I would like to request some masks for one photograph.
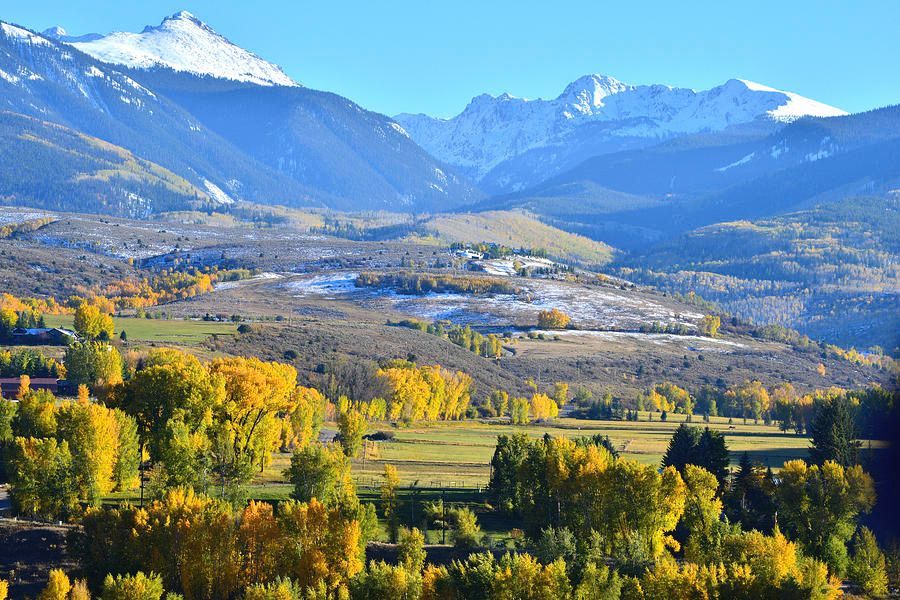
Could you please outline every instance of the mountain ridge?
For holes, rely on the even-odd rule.
[[[0,25],[0,93],[6,110],[51,121],[125,148],[142,158],[165,167],[219,198],[288,205],[420,211],[453,206],[480,198],[473,186],[427,154],[391,118],[368,111],[344,97],[295,85],[265,85],[175,70],[156,64],[148,68],[127,67],[102,62],[78,50],[80,44],[63,44],[21,27],[4,23]]]
[[[524,189],[593,155],[645,146],[686,134],[722,130],[760,120],[785,123],[807,115],[836,116],[847,114],[841,110],[798,95],[744,80],[732,79],[710,90],[700,91],[663,85],[629,85],[609,76],[595,74],[584,76],[572,82],[556,98],[530,100],[506,94],[477,96],[457,115],[449,119],[437,119],[421,114],[401,114],[394,117],[420,145],[441,161],[464,170],[492,194]],[[518,169],[503,169],[530,152],[538,152],[537,158]]]
[[[59,26],[46,30],[46,34],[60,42],[68,44],[104,63],[139,69],[165,67],[177,71],[266,86],[299,86],[278,66],[236,45],[188,11],[180,11],[163,19],[158,26],[146,26],[140,33],[116,32],[104,35],[70,36]]]

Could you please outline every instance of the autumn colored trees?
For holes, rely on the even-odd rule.
[[[462,372],[453,372],[436,365],[432,366],[421,366],[405,361],[393,361],[377,372],[388,390],[387,399],[387,416],[390,420],[412,422],[422,420],[458,420],[465,415],[471,400],[472,380],[470,376]]]
[[[4,446],[3,457],[9,477],[11,500],[22,514],[54,519],[68,516],[79,502],[95,504],[110,491],[131,489],[136,484],[138,463],[136,427],[132,419],[124,413],[90,401],[83,395],[79,401],[67,401],[59,404],[49,391],[27,391],[16,404],[1,399],[0,440]]]
[[[145,508],[126,507],[116,510],[89,510],[83,518],[83,530],[75,540],[88,580],[96,587],[108,588],[110,572],[115,580],[121,575],[138,572],[158,574],[165,589],[182,593],[187,600],[214,600],[234,597],[247,586],[274,583],[281,577],[288,578],[304,590],[320,588],[329,594],[347,584],[362,568],[359,522],[342,514],[339,507],[329,508],[314,498],[307,503],[291,501],[281,503],[276,512],[270,504],[251,502],[241,511],[234,512],[230,504],[182,489],[175,489]]]
[[[543,310],[538,313],[538,327],[542,329],[566,329],[569,325],[571,321],[571,317],[562,311],[556,308],[553,308],[548,310]]]
[[[801,397],[787,384],[769,389],[752,380],[716,397],[725,409],[764,419],[776,413],[807,419],[816,447],[812,464],[792,460],[776,475],[742,457],[739,471],[731,477],[724,437],[711,428],[678,427],[660,468],[619,457],[608,437],[534,439],[524,434],[499,437],[492,461],[488,502],[478,506],[426,505],[426,523],[452,525],[455,545],[476,551],[487,543],[478,521],[493,505],[527,532],[515,542],[534,554],[475,554],[445,566],[426,565],[422,533],[401,527],[411,502],[393,465],[386,466],[379,505],[391,539],[398,542],[399,562],[363,564],[361,549],[379,527],[374,506],[360,502],[350,469],[369,420],[456,420],[468,414],[474,387],[467,374],[405,361],[385,362],[372,374],[378,390],[362,401],[297,385],[297,372],[288,365],[237,356],[205,362],[180,351],[156,349],[118,363],[119,378],[93,376],[102,401],[90,397],[88,386],[80,387],[78,400],[60,402],[47,392],[23,388],[18,402],[0,401],[0,437],[11,472],[11,497],[20,513],[59,519],[86,510],[75,542],[92,589],[106,598],[158,598],[167,590],[188,598],[531,598],[836,597],[838,577],[850,576],[873,595],[884,589],[885,558],[873,534],[857,524],[875,502],[873,480],[855,462],[857,424],[877,422],[886,399],[877,393],[855,395],[834,391],[810,396],[810,415],[797,411]],[[530,381],[531,397],[514,397],[497,390],[486,400],[493,415],[510,415],[514,424],[554,419],[570,394],[563,381],[544,387]],[[291,499],[277,505],[246,500],[247,483],[269,465],[274,451],[294,451],[284,478],[292,484]],[[643,396],[657,409],[693,413],[695,402],[710,406],[711,399],[665,381]],[[94,508],[105,495],[136,486],[138,464],[150,462],[147,507]],[[318,443],[318,433],[327,414],[340,429],[334,444]],[[78,585],[54,574],[48,594],[72,595]],[[70,349],[76,373],[78,353],[106,352],[98,341]]]
[[[107,341],[113,338],[114,331],[114,324],[111,316],[107,313],[102,311],[100,307],[94,303],[83,302],[75,310],[73,326],[80,337],[86,340],[98,340]]]
[[[717,337],[719,329],[721,325],[721,320],[719,316],[713,315],[705,315],[702,320],[699,326],[700,334],[709,337]]]
[[[157,350],[150,353],[121,391],[121,407],[137,420],[142,447],[146,447],[162,486],[187,485],[203,490],[214,484],[223,498],[239,492],[254,474],[268,465],[273,451],[285,446],[307,444],[316,434],[323,418],[324,408],[321,395],[296,385],[296,370],[288,365],[251,358],[237,357],[218,359],[204,365],[196,357],[173,350]]]
[[[848,564],[848,545],[854,533],[858,515],[871,511],[875,502],[875,493],[873,479],[858,465],[846,468],[835,462],[827,461],[820,465],[808,465],[802,460],[786,462],[779,474],[780,483],[775,487],[775,498],[780,526],[809,553],[826,562],[831,572],[839,576],[845,576]]]
[[[523,435],[499,436],[491,466],[490,499],[500,509],[521,517],[546,564],[556,557],[589,556],[595,551],[614,560],[620,574],[640,577],[639,581],[624,585],[638,585],[647,598],[680,598],[678,589],[715,589],[726,598],[734,590],[765,595],[800,590],[834,598],[837,578],[856,568],[860,579],[881,590],[884,568],[877,542],[862,529],[850,545],[860,515],[872,509],[874,502],[873,480],[858,465],[846,468],[829,460],[820,466],[794,460],[786,463],[777,480],[767,479],[743,458],[740,472],[730,482],[727,469],[728,455],[721,436],[683,425],[675,433],[662,471],[614,456],[603,447],[585,439],[578,443],[548,436],[534,441]],[[724,519],[726,503],[746,508],[746,512],[734,512],[735,522]],[[672,556],[681,556],[686,562],[676,566]],[[571,532],[571,541],[565,542],[565,532]]]
[[[676,469],[669,468],[660,473],[652,467],[613,457],[605,448],[589,444],[578,444],[566,438],[546,438],[532,441],[521,438],[508,438],[500,440],[492,465],[491,493],[504,505],[522,516],[527,530],[534,535],[547,526],[570,528],[579,539],[589,539],[592,531],[600,534],[604,552],[625,555],[635,550],[654,558],[664,549],[666,536],[674,528],[684,509],[684,484]]]
[[[94,387],[100,387],[115,386],[123,382],[123,361],[120,353],[115,347],[106,342],[100,341],[84,341],[74,343],[67,347],[64,363],[68,381],[75,385],[84,384]]]

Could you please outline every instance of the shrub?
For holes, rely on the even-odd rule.
[[[462,548],[472,548],[480,545],[483,535],[477,522],[477,518],[474,512],[467,508],[460,508],[455,511],[453,516],[455,524],[455,546]]]

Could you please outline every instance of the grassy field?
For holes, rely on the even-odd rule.
[[[368,442],[365,455],[353,460],[353,472],[362,500],[380,505],[379,491],[385,464],[397,466],[403,488],[399,492],[403,522],[420,526],[422,508],[426,503],[442,499],[451,504],[465,504],[475,508],[483,530],[495,544],[511,545],[510,529],[521,525],[485,508],[486,489],[490,476],[490,462],[498,435],[522,432],[536,439],[546,434],[572,438],[597,434],[608,435],[622,456],[647,464],[659,465],[671,436],[683,419],[683,415],[673,415],[665,422],[647,420],[650,413],[643,413],[639,422],[580,420],[563,418],[553,423],[519,426],[497,423],[472,422],[431,423],[409,428],[371,427],[369,431],[390,430],[396,434],[392,441]],[[809,439],[789,433],[783,433],[773,426],[736,421],[731,424],[724,418],[712,418],[709,426],[725,434],[734,467],[745,451],[754,461],[777,470],[788,460],[807,457]],[[281,473],[289,465],[290,455],[279,453],[251,489],[251,495],[260,499],[277,500],[289,497],[291,489]],[[440,532],[432,531],[427,534],[431,543],[439,542]],[[695,417],[694,424],[704,426],[703,420]],[[333,429],[335,424],[327,424],[325,429]]]
[[[146,319],[123,317],[114,317],[116,336],[125,329],[129,342],[167,342],[175,345],[188,344],[197,344],[214,335],[230,335],[236,333],[237,325],[233,323],[227,323],[187,320],[172,320]],[[45,319],[47,326],[72,328],[73,317],[69,315],[46,315]]]
[[[427,227],[438,232],[441,238],[447,241],[468,243],[491,242],[513,247],[545,248],[551,256],[569,258],[587,264],[601,265],[609,263],[612,259],[612,249],[607,245],[576,234],[566,232],[543,223],[530,214],[514,211],[495,211],[491,212],[435,216],[426,223]]]
[[[522,432],[536,439],[546,434],[572,438],[597,434],[608,435],[623,457],[654,465],[659,465],[671,435],[683,419],[683,415],[673,415],[665,422],[647,420],[650,413],[642,413],[638,422],[561,419],[551,423],[522,426],[474,421],[422,424],[414,427],[393,429],[389,424],[370,426],[370,432],[392,430],[396,436],[390,441],[367,442],[365,453],[351,462],[361,501],[380,504],[380,487],[385,464],[397,466],[401,481],[399,493],[403,522],[420,527],[424,504],[443,499],[450,505],[468,505],[475,509],[484,532],[490,536],[492,544],[512,545],[510,530],[519,524],[487,508],[486,488],[490,477],[490,462],[498,435]],[[755,462],[778,469],[788,460],[807,457],[808,438],[779,431],[776,427],[737,420],[731,424],[724,418],[712,418],[708,426],[724,432],[734,467],[746,451]],[[288,499],[292,488],[282,473],[290,465],[290,454],[278,452],[270,465],[250,486],[249,496],[256,499],[274,501]],[[134,491],[108,497],[106,502],[138,501],[138,493]],[[440,532],[428,532],[429,543],[440,543]],[[336,425],[327,422],[325,430],[333,433]],[[701,419],[695,418],[694,425],[705,426]],[[387,540],[384,532],[380,539]]]
[[[598,434],[608,435],[622,456],[647,464],[659,464],[673,432],[683,419],[683,415],[673,415],[667,422],[647,421],[648,413],[643,413],[639,422],[579,420],[564,418],[550,424],[519,426],[498,423],[470,422],[435,423],[407,428],[374,427],[369,431],[390,430],[396,434],[392,441],[367,442],[366,453],[353,461],[353,473],[361,489],[375,489],[380,485],[384,466],[389,463],[397,467],[403,486],[455,490],[479,490],[487,486],[490,476],[490,462],[498,435],[522,432],[536,439],[546,435],[574,438]],[[754,461],[778,470],[786,460],[806,457],[809,442],[807,438],[779,431],[776,427],[762,424],[735,422],[730,426],[725,418],[712,418],[709,426],[725,433],[733,464],[737,464],[743,452],[747,452]],[[282,471],[289,465],[289,454],[275,455],[272,465],[260,477],[254,489],[270,498],[284,497],[289,491],[283,483]],[[702,420],[695,418],[694,424],[704,426]]]
[[[420,486],[454,487],[487,485],[490,473],[489,464],[498,435],[523,432],[536,439],[548,433],[553,436],[573,438],[598,434],[608,435],[622,456],[648,464],[659,464],[672,434],[681,421],[681,414],[664,422],[648,421],[646,412],[638,422],[561,419],[552,424],[521,426],[468,422],[440,424],[397,430],[393,441],[371,442],[367,460],[354,465],[359,482],[379,479],[385,463],[396,465],[405,484],[411,484],[418,479]],[[746,452],[757,462],[778,469],[787,460],[805,457],[809,443],[808,438],[780,432],[776,427],[750,423],[745,425],[739,422],[729,425],[726,419],[713,418],[710,426],[724,433],[735,465],[739,461],[741,453]],[[703,425],[702,420],[695,418],[694,424]]]

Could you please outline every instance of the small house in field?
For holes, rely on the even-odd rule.
[[[34,377],[30,379],[30,389],[35,390],[48,390],[55,395],[69,395],[71,392],[66,380],[59,380],[55,378],[39,377]],[[6,378],[0,378],[0,389],[3,397],[8,399],[15,398],[18,392],[20,384],[20,377],[8,377]]]
[[[13,345],[56,345],[65,346],[77,340],[77,334],[73,331],[62,328],[16,328],[12,330],[11,341]]]

